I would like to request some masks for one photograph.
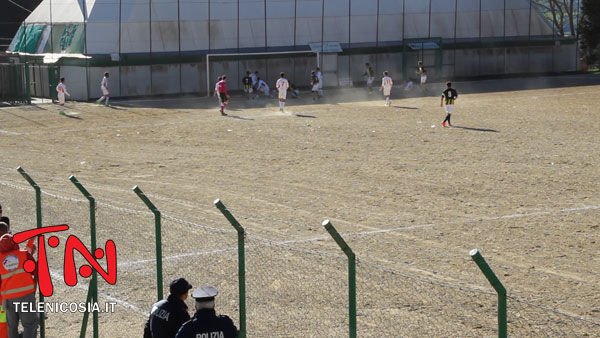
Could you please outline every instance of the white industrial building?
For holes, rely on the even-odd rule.
[[[284,70],[293,83],[301,86],[308,84],[310,71],[319,63],[323,69],[326,86],[350,85],[363,82],[364,62],[370,62],[378,73],[388,69],[395,79],[413,77],[417,59],[424,59],[430,78],[439,79],[521,73],[539,73],[572,71],[577,69],[577,46],[575,40],[557,36],[551,22],[545,18],[531,0],[86,0],[45,0],[29,15],[8,49],[30,60],[37,58],[29,54],[43,55],[58,54],[64,56],[54,63],[32,67],[33,77],[45,80],[47,68],[68,78],[70,91],[74,98],[85,100],[99,96],[99,83],[105,70],[111,73],[111,96],[131,96],[185,93],[207,93],[207,83],[212,83],[218,74],[227,74],[231,88],[241,87],[240,81],[246,70],[257,70],[271,85]],[[320,53],[319,60],[311,50],[311,43],[313,51],[320,45],[341,47]],[[49,90],[40,84],[33,92],[41,96]],[[255,54],[266,52],[305,52],[285,54]],[[220,54],[211,57],[207,67],[207,54]],[[207,68],[212,78],[207,80]]]

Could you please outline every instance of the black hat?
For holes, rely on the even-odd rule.
[[[179,278],[174,280],[170,283],[169,290],[170,288],[170,293],[176,296],[178,296],[188,292],[192,287],[192,286],[188,281],[183,278]]]
[[[6,216],[1,216],[0,218],[0,222],[3,222],[7,224],[7,226],[11,227],[10,226],[10,219]]]

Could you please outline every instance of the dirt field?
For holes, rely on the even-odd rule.
[[[454,128],[440,127],[445,114],[439,103],[440,84],[430,85],[431,97],[395,98],[389,109],[377,92],[370,101],[363,89],[332,91],[323,103],[313,104],[307,93],[303,99],[289,99],[286,113],[277,113],[276,100],[249,102],[238,96],[233,98],[229,117],[220,117],[214,101],[198,97],[115,100],[113,109],[88,103],[67,103],[70,118],[58,115],[56,104],[0,109],[0,200],[16,231],[35,226],[33,193],[14,169],[22,165],[45,190],[44,224],[70,223],[73,233],[87,240],[88,212],[82,197],[67,178],[73,173],[98,199],[99,244],[114,238],[118,248],[119,281],[115,287],[101,281],[101,302],[118,300],[117,314],[101,316],[101,337],[140,337],[145,316],[156,297],[153,254],[154,241],[152,216],[130,189],[137,183],[167,216],[163,225],[165,283],[182,275],[195,285],[212,284],[221,289],[216,308],[237,320],[236,234],[211,202],[220,197],[248,232],[248,336],[253,337],[335,337],[347,335],[346,260],[320,224],[327,217],[344,236],[358,257],[359,335],[373,337],[422,336],[495,336],[495,297],[490,286],[469,256],[469,249],[478,248],[514,298],[509,299],[509,332],[514,336],[600,336],[600,232],[599,227],[600,207],[600,75],[577,76],[456,83],[459,94],[452,120]],[[51,314],[47,323],[49,337],[68,336],[78,331],[82,315]],[[54,264],[55,301],[84,300],[86,285],[70,290],[60,279],[60,263]]]

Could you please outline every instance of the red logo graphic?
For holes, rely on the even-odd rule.
[[[104,250],[100,248],[96,249],[93,255],[76,236],[70,235],[67,239],[65,247],[64,258],[64,280],[67,285],[72,286],[77,285],[77,268],[74,261],[74,252],[78,251],[90,265],[85,264],[79,267],[79,275],[85,278],[90,277],[92,273],[92,269],[98,272],[106,282],[112,285],[116,284],[117,274],[117,268],[116,247],[113,240],[107,240]],[[14,242],[18,244],[28,240],[27,247],[32,249],[34,237],[38,235],[38,281],[41,294],[49,298],[53,293],[53,286],[48,266],[45,243],[45,237],[43,234],[55,232],[65,231],[69,229],[68,225],[56,225],[29,230],[18,233],[13,236]],[[24,264],[23,269],[28,272],[33,272],[36,268],[36,263],[31,260],[27,260]],[[55,236],[48,237],[48,245],[53,248],[58,247],[60,240]],[[106,254],[107,270],[106,272],[97,261],[103,258]]]

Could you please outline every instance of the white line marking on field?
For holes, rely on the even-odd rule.
[[[440,225],[471,223],[515,218],[530,217],[544,215],[548,215],[554,213],[560,213],[573,212],[600,209],[600,205],[590,205],[576,208],[564,208],[556,210],[543,211],[527,213],[520,213],[507,215],[488,217],[472,218],[463,220],[438,223],[430,223],[415,225],[386,229],[372,230],[357,232],[347,232],[339,234],[346,236],[361,236],[373,234],[394,232],[422,228],[439,226]],[[189,253],[174,255],[163,257],[163,260],[170,260],[199,255],[203,255],[215,253],[222,251],[228,251],[237,249],[233,248],[210,250],[212,251],[201,251]],[[279,244],[283,245],[287,244],[304,243],[330,239],[329,235],[324,235],[309,238],[280,241],[272,241],[275,245]],[[148,259],[144,260],[134,261],[120,263],[118,267],[125,267],[140,264],[155,262],[157,259]]]
[[[143,316],[147,316],[149,311],[145,311],[134,305],[128,302],[101,292],[98,292],[98,296],[122,306],[131,310]],[[59,272],[55,270],[50,270],[51,277],[57,279],[64,280],[64,275]],[[89,284],[81,285],[83,284],[77,284],[74,288],[87,291],[89,288]]]
[[[8,131],[4,130],[0,130],[0,134],[15,135],[22,135],[21,133],[17,132]]]
[[[521,213],[508,215],[489,217],[473,218],[457,221],[438,223],[431,223],[387,229],[365,231],[352,233],[346,233],[346,235],[352,236],[356,236],[380,233],[385,233],[406,230],[429,227],[433,227],[438,225],[451,224],[456,224],[480,222],[515,218],[528,217],[544,215],[548,215],[554,213],[558,213],[582,211],[589,210],[600,209],[600,206],[596,205],[597,206],[586,206],[578,208],[566,208],[553,211],[544,211],[528,213]]]
[[[91,130],[99,130],[114,129],[118,128],[120,129],[142,127],[156,127],[160,126],[180,124],[188,123],[190,122],[185,122],[173,122],[141,124],[121,125],[97,126],[92,126],[88,128],[68,129],[63,129],[43,131],[35,131],[31,132],[21,133],[18,135],[28,135],[49,134],[62,133],[79,132]]]
[[[224,249],[219,249],[204,251],[193,252],[174,255],[163,257],[163,260],[170,260],[174,259],[185,258],[193,256],[207,255],[217,253],[237,250],[237,247],[238,246]],[[156,259],[143,259],[145,260],[130,261],[128,262],[118,263],[118,267],[126,267],[135,265],[148,263],[152,263],[156,261]]]

